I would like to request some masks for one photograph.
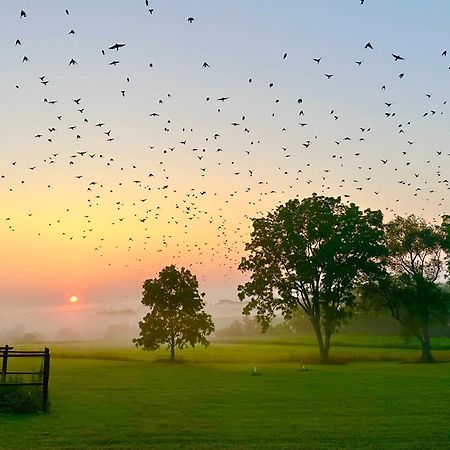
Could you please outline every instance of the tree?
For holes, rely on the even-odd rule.
[[[397,320],[419,340],[422,348],[422,362],[433,362],[431,350],[430,331],[430,324],[441,321],[445,321],[449,318],[450,294],[440,287],[439,281],[447,275],[445,264],[446,256],[444,226],[438,227],[427,223],[422,219],[411,215],[405,218],[398,216],[386,225],[385,241],[388,249],[388,256],[381,276],[377,277],[362,288],[363,298],[375,308],[387,308],[393,317]]]
[[[203,301],[204,293],[199,294],[197,278],[190,271],[184,268],[178,269],[173,265],[164,268],[159,274],[158,278],[146,280],[143,285],[143,295],[142,304],[150,307],[150,311],[139,324],[140,330],[140,337],[132,340],[137,347],[141,346],[146,350],[154,350],[165,344],[171,351],[171,360],[175,361],[175,348],[181,349],[189,345],[194,347],[197,342],[207,346],[209,341],[205,338],[214,331],[214,325],[210,316],[203,311],[205,305]]]
[[[300,308],[311,322],[315,333],[322,361],[328,361],[332,333],[351,316],[355,298],[354,287],[363,276],[378,270],[377,259],[385,253],[385,248],[380,241],[383,235],[382,212],[367,210],[363,212],[354,204],[345,205],[337,198],[314,195],[301,201],[295,199],[289,201],[264,217],[254,219],[251,240],[246,246],[249,256],[242,259],[238,269],[251,274],[250,281],[238,287],[240,300],[250,297],[250,302],[244,307],[244,315],[256,309],[257,317],[265,330],[278,312],[286,319],[290,319],[295,311]]]
[[[447,256],[446,261],[447,259],[447,266],[448,274],[450,271],[450,215],[444,215],[442,218],[442,223],[440,228],[440,232],[442,237],[442,246],[445,251]]]

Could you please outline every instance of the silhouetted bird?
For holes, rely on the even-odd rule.
[[[121,48],[125,46],[127,44],[121,43],[117,43],[108,48],[111,50],[117,50],[117,51]]]
[[[391,55],[394,57],[395,61],[404,60],[404,58],[399,55],[393,54]]]

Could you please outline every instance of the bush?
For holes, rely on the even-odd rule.
[[[42,390],[37,386],[1,386],[0,391],[0,403],[14,413],[25,413],[36,412],[42,409]],[[19,383],[23,382],[23,378],[17,375],[12,377],[11,376],[7,378],[6,384],[11,383]]]
[[[3,385],[3,384],[0,378],[1,389],[0,387],[0,403],[2,406],[7,405],[7,400],[9,396],[13,394],[19,390],[19,386],[11,386]],[[14,376],[8,376],[6,380],[5,384],[12,383],[18,383],[22,382],[22,378],[20,376],[16,375]]]
[[[40,394],[37,389],[31,389],[32,387],[27,386],[20,387],[16,392],[12,392],[8,394],[6,399],[6,403],[10,410],[15,413],[26,413],[35,412],[39,411],[42,407],[42,398]]]

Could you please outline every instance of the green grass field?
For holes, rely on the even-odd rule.
[[[435,358],[442,363],[427,365],[414,363],[420,352],[415,348],[407,348],[394,338],[373,338],[340,336],[332,355],[339,361],[349,360],[346,364],[326,365],[315,364],[316,350],[309,338],[270,342],[213,343],[210,347],[179,351],[180,364],[171,364],[161,359],[168,356],[165,351],[147,352],[136,349],[96,344],[51,345],[52,363],[50,382],[51,410],[46,414],[15,415],[4,411],[0,413],[0,448],[5,449],[61,448],[212,449],[450,449],[450,340],[435,341]],[[250,375],[254,364],[261,376]],[[300,363],[307,363],[308,371],[300,371]]]

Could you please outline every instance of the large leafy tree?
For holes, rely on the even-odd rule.
[[[429,224],[423,219],[411,215],[405,218],[398,216],[386,225],[385,240],[388,250],[388,255],[382,275],[364,286],[361,291],[366,302],[374,308],[387,308],[396,319],[419,340],[422,348],[422,362],[433,362],[431,349],[430,332],[430,325],[434,322],[445,322],[449,318],[450,296],[440,285],[448,273],[445,262],[450,250],[447,246],[448,236],[445,232],[446,226],[445,217],[441,227]]]
[[[140,337],[132,340],[137,346],[141,346],[147,350],[154,350],[165,344],[171,351],[171,360],[175,361],[175,348],[181,349],[189,345],[193,347],[198,343],[208,346],[207,336],[214,332],[214,325],[210,316],[203,310],[205,305],[203,299],[204,293],[198,293],[198,283],[196,277],[188,270],[184,268],[179,269],[172,265],[164,268],[159,274],[158,278],[146,280],[143,285],[143,295],[142,304],[149,307],[150,311],[139,324],[140,330]]]
[[[264,329],[279,312],[287,319],[291,318],[293,313],[300,308],[311,322],[316,336],[321,358],[325,363],[328,359],[332,333],[351,315],[355,300],[354,287],[362,277],[378,270],[377,259],[386,253],[382,242],[383,228],[381,211],[361,210],[355,204],[345,205],[337,198],[314,195],[301,201],[297,199],[289,201],[264,217],[253,219],[253,229],[250,242],[245,246],[250,255],[242,259],[238,269],[250,273],[250,280],[238,288],[240,300],[251,299],[244,309],[245,315],[254,310]]]

